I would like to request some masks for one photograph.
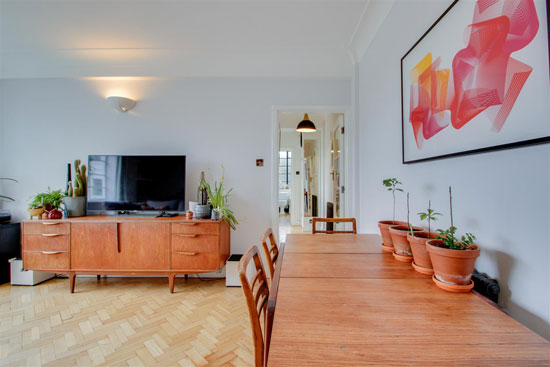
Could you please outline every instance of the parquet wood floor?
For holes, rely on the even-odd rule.
[[[176,279],[176,294],[169,294],[167,278],[103,278],[99,281],[94,278],[77,278],[76,293],[69,293],[69,279],[54,279],[33,287],[0,285],[0,366],[49,366],[54,367],[81,366],[253,366],[252,341],[245,299],[240,288],[226,288],[224,280]]]

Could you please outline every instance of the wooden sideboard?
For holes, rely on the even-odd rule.
[[[183,216],[167,218],[89,216],[57,220],[23,221],[22,226],[22,245],[23,265],[25,269],[69,274],[70,290],[74,292],[76,275],[84,274],[103,275],[125,274],[130,275],[168,275],[170,292],[174,290],[175,275],[211,272],[222,269],[230,253],[230,229],[227,222],[198,219],[187,219]]]

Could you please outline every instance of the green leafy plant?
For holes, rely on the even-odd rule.
[[[403,192],[402,188],[397,187],[403,184],[400,182],[395,178],[389,178],[384,180],[383,179],[383,184],[387,189],[387,190],[392,192],[393,200],[393,217],[392,221],[395,222],[395,193],[396,191]]]
[[[62,190],[56,190],[52,191],[49,187],[47,192],[45,192],[36,194],[32,199],[31,203],[29,205],[29,209],[31,209],[43,207],[47,210],[51,210],[59,208],[62,202],[63,197],[65,196],[62,192]]]
[[[467,233],[461,237],[460,241],[455,235],[457,228],[452,225],[449,229],[445,230],[438,229],[439,234],[436,238],[443,241],[446,248],[458,250],[465,250],[474,243],[475,237],[472,233]]]
[[[459,239],[455,236],[457,229],[453,224],[452,201],[452,190],[450,186],[449,188],[450,217],[451,224],[450,228],[446,230],[438,229],[439,234],[436,238],[443,241],[445,247],[451,249],[460,250],[464,250],[468,249],[470,245],[472,245],[476,237],[472,233],[467,233]]]
[[[429,200],[429,203],[427,211],[418,213],[418,216],[419,214],[421,220],[423,221],[427,219],[428,225],[428,234],[432,233],[431,232],[431,221],[435,221],[437,220],[437,216],[443,215],[439,213],[434,211],[431,207],[431,200]]]
[[[68,185],[67,196],[70,197],[81,197],[86,196],[87,192],[87,182],[86,169],[87,171],[86,165],[81,165],[81,160],[74,160],[74,168],[75,172],[74,179],[74,189],[73,186],[73,182],[69,181]]]
[[[223,220],[227,221],[227,222],[234,231],[238,222],[233,213],[227,206],[227,200],[231,193],[233,189],[229,189],[226,193],[224,186],[224,176],[222,175],[219,185],[216,181],[213,187],[208,183],[206,183],[206,190],[212,206],[216,209],[220,209],[220,214]]]
[[[0,195],[0,199],[6,201],[14,201],[16,200],[12,198],[4,195]],[[10,178],[0,178],[0,180],[4,180],[9,181],[18,182],[17,180]]]

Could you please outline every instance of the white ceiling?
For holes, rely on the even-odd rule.
[[[236,76],[269,77],[351,77],[353,68],[349,50],[356,31],[370,0],[132,0],[0,0],[0,78],[122,76],[185,77],[229,77]]]

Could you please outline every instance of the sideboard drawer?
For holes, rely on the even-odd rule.
[[[172,235],[172,252],[184,252],[213,253],[217,253],[218,251],[219,236],[215,235],[203,234],[187,234],[177,233]]]
[[[220,226],[218,222],[183,222],[179,223],[172,223],[172,234],[178,233],[187,234],[220,234]]]
[[[44,233],[42,234],[28,234],[24,235],[24,251],[69,251],[69,234],[50,234]]]
[[[190,251],[180,251],[178,252],[173,252],[171,256],[171,266],[172,270],[193,271],[215,271],[219,269],[219,264],[220,254],[206,254]]]
[[[38,270],[65,270],[69,269],[69,257],[68,252],[56,251],[42,251],[38,252],[24,252],[24,265],[25,269]]]
[[[34,223],[28,222],[24,222],[24,234],[66,234],[70,233],[70,224],[65,222],[55,221],[38,221]]]

